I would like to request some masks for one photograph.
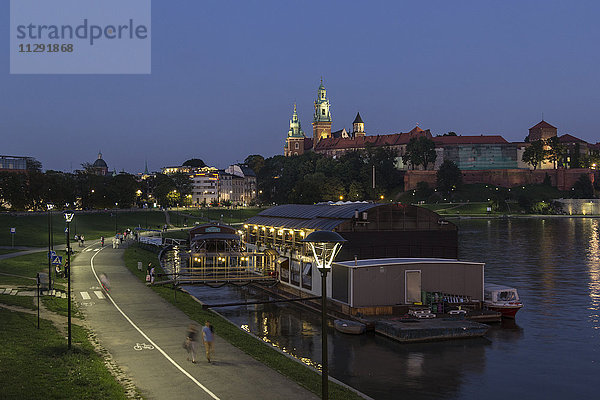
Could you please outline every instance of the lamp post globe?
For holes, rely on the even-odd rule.
[[[322,399],[328,399],[328,361],[327,338],[327,272],[331,269],[331,265],[346,239],[336,232],[330,231],[314,231],[300,241],[309,245],[316,263],[317,263],[317,268],[321,273],[321,288],[322,294],[321,298],[322,304]]]

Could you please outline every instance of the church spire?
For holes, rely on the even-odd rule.
[[[288,133],[288,137],[300,137],[304,138],[306,136],[305,135],[301,128],[301,124],[298,117],[297,111],[296,104],[294,104],[294,109],[293,111],[292,118],[290,121],[290,127]]]

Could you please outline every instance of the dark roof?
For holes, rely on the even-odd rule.
[[[263,211],[246,221],[247,224],[251,224],[280,227],[285,228],[302,228],[320,230],[332,230],[344,222],[354,217],[355,210],[362,212],[381,205],[376,203],[348,203],[350,204],[336,205],[323,204],[315,205],[304,205],[292,204],[276,206]]]
[[[558,138],[560,143],[588,143],[583,140],[573,136],[569,134],[564,134],[566,135],[563,135]]]
[[[92,166],[96,168],[108,168],[106,163],[103,159],[99,158],[94,162]]]
[[[529,129],[530,131],[533,130],[543,128],[545,128],[558,129],[545,121],[543,120],[537,124]]]
[[[256,176],[255,172],[249,167],[246,165],[239,165],[245,177],[246,176]]]
[[[509,142],[505,140],[502,136],[496,135],[482,135],[478,136],[444,136],[434,137],[433,139],[436,145],[448,145],[471,144],[508,144]]]
[[[345,130],[343,129],[336,131],[331,134],[333,138],[338,138],[342,137],[342,132]]]
[[[355,119],[353,122],[353,124],[358,123],[364,123],[363,120],[362,120],[359,112],[358,111]]]
[[[313,145],[313,139],[311,138],[304,138],[304,150],[307,151],[311,149],[312,149]]]

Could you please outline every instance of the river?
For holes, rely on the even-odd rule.
[[[414,344],[402,344],[372,333],[359,336],[344,335],[332,329],[328,331],[330,375],[376,399],[526,399],[598,398],[597,380],[600,376],[600,220],[588,218],[533,218],[529,219],[488,220],[468,219],[455,221],[459,227],[459,255],[462,260],[486,262],[486,281],[517,287],[525,306],[517,315],[516,321],[493,324],[485,338]],[[317,364],[321,361],[320,316],[290,303],[221,308],[217,309],[225,317],[308,364]],[[190,291],[204,302],[215,303],[268,298],[263,294],[247,288],[225,287],[216,289],[205,287],[188,287]]]

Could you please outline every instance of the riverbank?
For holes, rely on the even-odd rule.
[[[320,394],[321,386],[320,387],[321,378],[318,372],[278,351],[268,344],[238,327],[218,314],[208,310],[203,310],[197,299],[184,292],[163,286],[155,286],[151,288],[164,299],[174,305],[183,312],[191,319],[201,324],[206,320],[210,320],[214,327],[217,335],[260,362],[316,394]],[[137,262],[142,262],[142,265],[146,265],[150,262],[157,263],[157,254],[149,251],[132,246],[125,251],[125,258],[126,266],[139,280],[144,281],[146,272],[137,270]],[[339,399],[348,400],[365,398],[354,391],[339,384],[332,382],[329,387],[331,399]]]

